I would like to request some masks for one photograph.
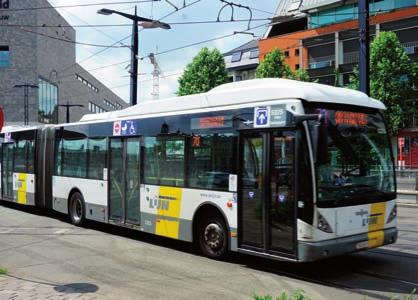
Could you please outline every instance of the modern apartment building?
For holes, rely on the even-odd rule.
[[[251,79],[255,79],[255,72],[258,65],[259,61],[258,39],[254,39],[228,52],[223,54],[230,81],[238,81]]]

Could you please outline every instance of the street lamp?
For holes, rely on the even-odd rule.
[[[137,9],[135,6],[135,14],[133,15],[109,9],[104,8],[97,11],[98,14],[106,15],[117,14],[133,21],[132,34],[131,57],[131,83],[130,88],[131,90],[130,95],[130,99],[131,105],[137,105],[137,96],[138,74],[138,60],[139,36],[138,25],[146,29],[158,28],[165,29],[169,29],[171,28],[169,24],[154,20],[137,16]]]
[[[78,104],[70,104],[68,100],[66,104],[60,104],[57,106],[61,107],[65,107],[66,109],[66,123],[70,123],[70,108],[77,107],[84,107],[84,105]]]

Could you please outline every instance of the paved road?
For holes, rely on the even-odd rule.
[[[395,295],[405,295],[418,285],[418,208],[414,206],[401,207],[399,211],[400,231],[400,241],[393,246],[315,263],[302,265],[274,262],[242,255],[236,255],[224,262],[209,260],[194,253],[189,245],[129,230],[91,222],[84,228],[75,227],[67,223],[64,217],[36,212],[9,205],[0,206],[0,266],[8,268],[8,275],[0,278],[0,299],[84,299],[251,299],[254,294],[263,295],[267,294],[278,295],[283,291],[291,291],[302,287],[312,299],[366,299],[388,299]]]

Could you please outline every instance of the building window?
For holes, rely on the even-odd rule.
[[[236,52],[232,54],[231,62],[239,62],[241,59],[242,53],[240,52]]]
[[[53,123],[58,123],[58,87],[55,85],[39,77],[38,82],[38,120],[40,123],[44,123],[48,124]]]
[[[98,105],[94,104],[96,103],[89,102],[89,106],[88,104],[89,110],[90,112],[98,114],[99,113],[103,113],[108,111]]]
[[[10,66],[10,60],[9,51],[9,47],[7,46],[0,46],[0,68],[5,68]]]
[[[300,54],[300,50],[299,49],[295,49],[295,56],[299,56]]]
[[[298,64],[295,65],[295,70],[299,70],[300,69],[300,65]]]
[[[75,74],[77,80],[81,82],[85,85],[92,90],[97,93],[99,93],[99,89],[91,83],[84,78],[78,74]]]
[[[113,103],[109,101],[106,99],[104,99],[104,103],[105,105],[110,107],[113,110],[118,110],[122,108],[122,104],[121,106],[118,102],[115,101],[115,103]]]
[[[259,49],[254,49],[250,51],[250,59],[260,58],[259,57]]]
[[[286,58],[288,58],[290,54],[288,50],[287,50],[283,52],[285,53],[284,54]]]

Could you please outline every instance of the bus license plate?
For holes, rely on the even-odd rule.
[[[360,242],[356,244],[356,249],[358,250],[363,249],[368,247],[368,241],[362,241],[364,242]]]

